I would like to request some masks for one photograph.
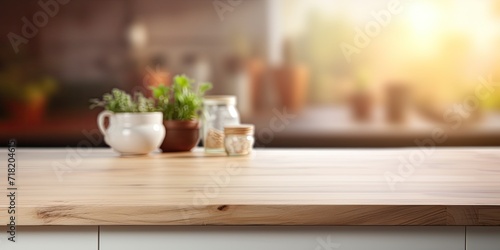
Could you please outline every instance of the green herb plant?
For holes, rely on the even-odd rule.
[[[142,93],[136,92],[133,97],[129,94],[124,91],[115,88],[110,92],[103,95],[102,99],[91,99],[90,101],[91,103],[90,108],[102,107],[106,110],[116,113],[123,113],[128,112],[132,113],[149,112],[153,112],[157,111],[155,105],[154,99],[145,97]]]
[[[174,77],[172,86],[166,86],[162,84],[151,88],[153,96],[156,100],[156,109],[162,112],[164,120],[194,120],[198,118],[202,105],[202,100],[204,93],[212,88],[212,84],[210,83],[195,84],[195,82],[184,75],[179,75]]]

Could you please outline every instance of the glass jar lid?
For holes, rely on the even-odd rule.
[[[205,96],[203,99],[203,103],[207,105],[236,105],[236,98],[235,96],[227,95],[213,95],[211,96]]]
[[[227,135],[253,135],[254,133],[254,125],[248,124],[241,124],[237,125],[233,125],[225,126],[224,129],[224,134]]]

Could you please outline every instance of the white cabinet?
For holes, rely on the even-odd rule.
[[[37,250],[41,249],[62,250],[135,250],[139,249],[158,250],[196,250],[200,249],[211,250],[282,250],[331,250],[335,249],[350,250],[465,250],[500,250],[500,227],[389,227],[327,227],[297,226],[289,227],[279,226],[275,227],[253,226],[238,227],[232,226],[207,226],[203,227],[183,226],[102,226],[100,230],[96,226],[86,227],[69,226],[65,227],[41,226],[43,227],[19,227],[16,236],[16,243],[12,243],[7,240],[6,227],[0,227],[0,250]]]
[[[467,227],[466,236],[467,250],[500,250],[500,227],[472,227]]]
[[[171,249],[180,250],[256,250],[331,250],[335,249],[350,250],[449,250],[465,250],[465,227],[310,227],[306,226],[288,227],[265,227],[261,226],[233,227],[226,226],[212,227],[170,227],[160,226],[136,227],[102,226],[100,232],[100,250],[135,250],[139,249],[158,250],[167,250]]]
[[[98,226],[86,227],[59,227],[45,226],[43,227],[18,227],[16,234],[16,243],[9,242],[7,238],[6,227],[0,227],[0,249],[3,250],[60,250],[98,250]]]

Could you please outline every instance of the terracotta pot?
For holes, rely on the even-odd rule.
[[[10,118],[15,121],[25,124],[29,124],[36,125],[42,123],[46,112],[47,102],[46,98],[42,97],[43,98],[38,98],[28,101],[30,102],[12,101],[6,103],[6,104]]]
[[[371,120],[372,116],[372,99],[369,93],[359,91],[361,92],[357,92],[352,95],[350,100],[351,104],[352,113],[354,120],[361,122],[365,122]]]
[[[166,131],[165,139],[160,147],[163,152],[183,152],[192,150],[198,143],[200,138],[200,122],[196,120],[183,121],[169,120],[164,122],[164,124]]]
[[[309,72],[308,68],[302,65],[289,65],[274,70],[274,78],[277,88],[282,107],[285,107],[292,112],[298,113],[302,110],[306,102],[308,85]]]
[[[263,93],[264,75],[266,66],[263,60],[257,58],[253,58],[246,62],[246,71],[248,72],[250,83],[251,107],[253,113],[262,109],[262,103],[264,103]]]
[[[403,123],[406,121],[407,111],[409,96],[409,91],[406,85],[400,84],[394,83],[396,84],[391,84],[387,85],[385,90],[386,92],[386,117],[388,122],[394,124]]]

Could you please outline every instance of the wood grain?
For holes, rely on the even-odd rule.
[[[17,157],[17,225],[500,225],[500,148],[458,149],[436,149],[428,154],[416,148],[401,149],[331,150],[258,150],[248,157],[207,156],[202,152],[162,154],[138,157],[120,157],[108,149],[51,149],[39,150],[18,148]],[[1,181],[0,223],[7,224],[7,181]],[[400,163],[412,158],[420,160],[409,167]],[[0,175],[5,180],[6,163],[3,159]],[[397,176],[393,186],[387,176]],[[1,149],[0,153],[6,156],[6,149]]]

